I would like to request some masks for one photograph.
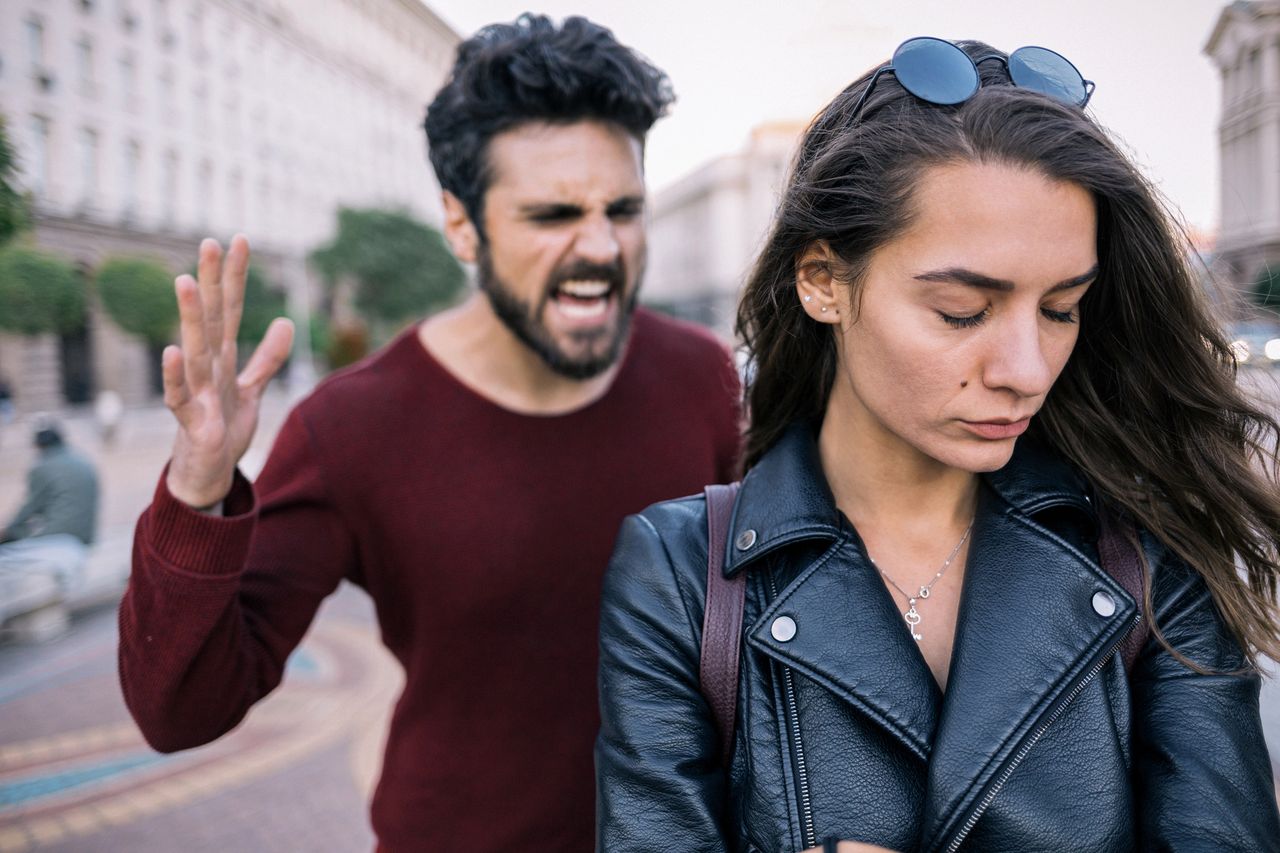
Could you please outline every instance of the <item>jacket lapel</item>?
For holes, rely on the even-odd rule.
[[[747,645],[815,680],[899,737],[919,757],[927,762],[942,695],[894,603],[865,554],[859,538],[838,511],[823,473],[811,427],[800,423],[792,427],[744,480],[731,527],[726,574],[738,572],[765,556],[804,540],[826,546],[819,557],[786,576],[793,577],[746,633]],[[774,622],[781,617],[791,618],[797,627],[794,636],[774,635]]]
[[[847,527],[839,539],[782,591],[748,631],[747,644],[818,683],[856,707],[874,721],[893,733],[921,759],[928,762],[942,693],[894,605],[852,530]],[[794,637],[773,632],[776,620],[790,618],[795,624]]]
[[[930,764],[922,849],[931,849],[957,834],[1009,766],[1017,749],[1031,738],[1070,693],[1119,643],[1136,617],[1136,603],[1092,558],[1034,521],[1024,509],[1051,507],[1043,491],[1025,490],[1026,484],[994,477],[982,491],[967,563],[947,690],[943,700]],[[1104,617],[1094,608],[1094,595],[1101,592],[1115,604],[1114,612]]]

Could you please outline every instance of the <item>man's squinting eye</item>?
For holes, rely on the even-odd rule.
[[[609,206],[607,210],[607,214],[611,219],[624,221],[638,217],[643,213],[644,207],[644,202],[639,199],[627,199],[615,203]]]
[[[544,224],[564,223],[576,219],[582,215],[581,208],[571,205],[556,205],[537,209],[528,214],[528,218],[535,223]]]

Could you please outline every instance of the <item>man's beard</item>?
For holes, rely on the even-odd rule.
[[[537,304],[531,305],[520,300],[495,273],[487,245],[481,245],[477,259],[477,280],[479,289],[487,295],[496,315],[512,333],[558,375],[575,380],[591,379],[606,371],[616,363],[628,335],[631,318],[637,304],[639,285],[629,294],[625,293],[626,277],[621,260],[605,265],[580,261],[553,271]],[[608,282],[611,288],[607,298],[619,298],[616,328],[587,333],[570,333],[570,337],[589,343],[605,336],[611,336],[603,352],[594,353],[588,345],[585,354],[576,356],[563,350],[540,317],[558,284],[574,280],[598,280]]]

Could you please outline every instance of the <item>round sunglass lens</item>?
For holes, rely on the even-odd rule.
[[[1040,92],[1064,103],[1075,106],[1083,105],[1086,99],[1086,89],[1082,76],[1071,62],[1056,52],[1042,47],[1022,47],[1009,56],[1008,65],[1010,77],[1017,86]]]
[[[919,37],[904,42],[895,52],[892,62],[895,75],[902,86],[917,97],[934,104],[949,105],[960,103],[968,99],[977,91],[979,79],[976,67],[968,55],[953,43],[930,37]]]

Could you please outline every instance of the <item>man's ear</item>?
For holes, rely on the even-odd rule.
[[[805,312],[817,322],[835,324],[840,322],[840,295],[842,291],[837,289],[837,281],[833,271],[837,264],[833,251],[825,241],[818,240],[809,245],[796,263],[796,284],[797,296]]]
[[[455,257],[461,262],[471,264],[476,263],[479,244],[479,234],[464,204],[455,195],[448,191],[443,191],[442,196],[444,208],[444,235]]]

